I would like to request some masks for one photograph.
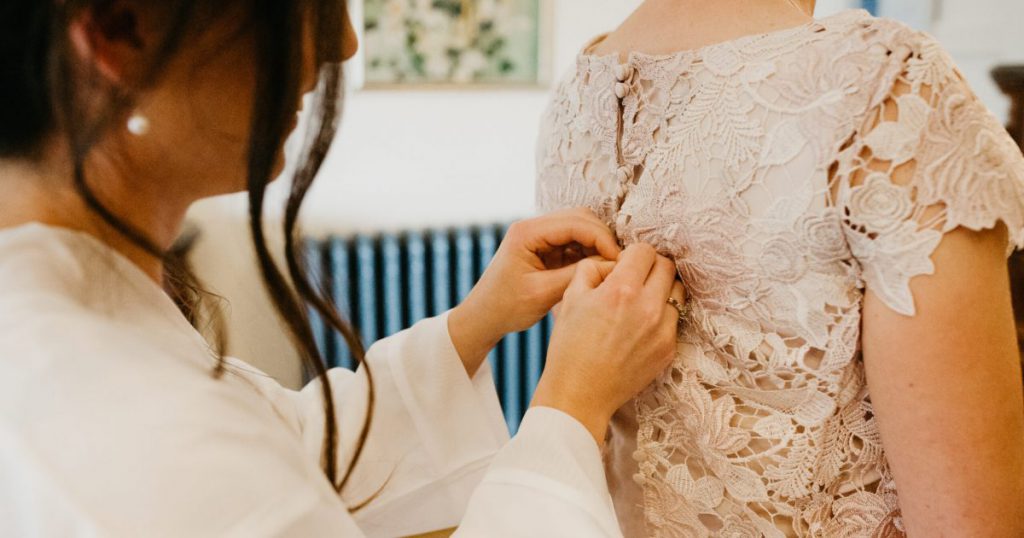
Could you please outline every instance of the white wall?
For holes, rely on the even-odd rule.
[[[361,91],[349,95],[341,134],[305,207],[306,231],[316,235],[364,230],[397,229],[442,225],[504,221],[530,215],[533,204],[534,152],[537,126],[547,100],[548,89],[496,91]],[[207,231],[196,258],[199,271],[211,286],[231,301],[230,352],[260,366],[287,383],[297,384],[299,376],[291,351],[261,291],[252,263],[245,226],[245,202],[237,197],[228,197],[200,204],[192,214]],[[933,0],[882,0],[882,13],[903,17],[920,27],[929,27],[952,52],[983,99],[1003,116],[1007,105],[989,80],[987,71],[995,61],[1024,60],[1024,42],[1017,27],[1024,21],[1024,3],[1020,0],[945,0],[937,11]],[[559,78],[573,63],[580,46],[595,35],[610,30],[641,2],[637,0],[550,0],[553,79]],[[818,0],[818,14],[823,16],[858,3],[853,0]]]
[[[350,97],[337,150],[333,152],[309,201],[306,214],[310,231],[357,227],[363,229],[397,228],[507,220],[530,214],[533,204],[534,148],[539,120],[547,101],[548,87],[534,90],[480,91],[355,91]],[[640,2],[636,0],[559,0],[550,5],[551,25],[552,79],[559,79],[572,64],[582,43],[599,33],[612,28]]]
[[[1024,63],[1024,0],[930,0],[933,23],[929,30],[951,53],[979,97],[1002,119],[1008,116],[1009,100],[998,89],[991,78],[990,71],[996,64]],[[901,0],[889,0],[889,4],[896,4]]]

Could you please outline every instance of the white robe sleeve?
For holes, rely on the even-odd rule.
[[[376,388],[375,411],[363,453],[342,496],[349,508],[372,498],[366,506],[352,515],[366,536],[405,536],[459,526],[456,536],[464,538],[591,537],[621,536],[607,489],[599,449],[588,431],[574,418],[551,408],[533,408],[526,414],[516,437],[510,442],[488,363],[470,380],[447,332],[447,314],[419,322],[413,327],[376,343],[367,353]],[[367,382],[364,374],[336,368],[330,372],[342,438],[341,468],[347,468],[366,410]],[[309,456],[319,458],[323,429],[322,395],[316,382],[280,401],[281,393],[270,396],[296,414],[287,420],[299,425]]]
[[[498,455],[472,498],[466,515],[455,537],[469,538],[622,537],[608,491],[600,452],[590,433],[577,420],[556,409],[537,407],[527,413],[516,436]]]
[[[402,536],[455,527],[462,518],[471,493],[480,482],[490,463],[509,437],[488,363],[484,363],[471,380],[448,335],[448,314],[421,321],[409,329],[377,342],[366,353],[376,388],[374,413],[363,452],[341,497],[349,508],[370,501],[352,516],[367,536]],[[339,469],[347,469],[365,417],[368,387],[364,373],[335,368],[329,372],[338,412],[341,445]],[[298,417],[305,446],[310,455],[319,459],[323,438],[323,407],[320,383],[311,383],[298,394]]]

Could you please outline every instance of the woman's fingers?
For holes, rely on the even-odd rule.
[[[614,269],[607,279],[609,284],[634,287],[638,289],[642,287],[650,274],[658,256],[651,245],[636,243],[628,246],[620,256]]]
[[[593,258],[589,258],[580,261],[573,266],[565,268],[574,270],[573,274],[566,290],[566,293],[578,293],[594,289],[600,285],[614,269],[616,263],[605,261],[599,261]]]
[[[674,300],[680,305],[687,305],[687,300],[684,284],[678,280],[674,280],[671,288],[669,297]],[[669,304],[671,307],[673,318],[677,319],[680,318],[680,313],[676,305]]]
[[[572,214],[576,215],[603,228],[607,229],[609,227],[601,220],[600,220],[594,212],[588,208],[577,208],[570,210]],[[595,246],[589,246],[579,245],[583,254],[583,258],[603,255]],[[610,229],[609,232],[614,242],[614,248],[616,256],[622,252],[618,240]],[[614,259],[606,256],[602,256],[609,260]]]
[[[650,295],[652,299],[662,302],[666,302],[672,292],[673,284],[676,280],[676,268],[673,262],[667,258],[659,255],[645,283],[645,293]]]
[[[606,259],[616,260],[621,250],[616,238],[609,228],[598,220],[576,214],[556,214],[514,224],[518,233],[522,234],[524,244],[530,250],[538,255],[576,243],[585,249],[592,249]]]
[[[670,296],[678,301],[682,304],[686,302],[686,295],[685,288],[682,282],[678,280],[674,280]]]
[[[596,279],[598,283],[588,288],[591,289],[599,285],[613,268],[615,262],[609,262],[600,257],[595,257],[576,261],[566,266],[537,273],[535,277],[543,282],[542,286],[549,301],[556,301],[561,298],[568,288],[578,272],[582,271],[587,272],[587,282]],[[596,276],[592,276],[594,268],[589,267],[590,262],[596,264]],[[588,262],[588,266],[580,270],[580,263]]]
[[[657,365],[657,369],[662,370],[670,365],[672,361],[676,358],[678,350],[677,345],[680,326],[681,321],[677,310],[671,305],[666,305],[669,311],[659,328],[658,336],[658,340],[664,343],[664,352],[661,356],[663,361]]]

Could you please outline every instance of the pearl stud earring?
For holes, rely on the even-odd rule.
[[[150,121],[144,116],[136,112],[130,116],[127,122],[127,128],[130,133],[137,136],[144,136],[150,131]]]

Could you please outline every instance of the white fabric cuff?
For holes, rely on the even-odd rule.
[[[554,486],[563,491],[562,497],[584,509],[605,528],[609,535],[619,535],[619,530],[607,484],[600,451],[590,432],[577,420],[564,412],[549,407],[533,407],[527,412],[515,437],[496,459],[485,481],[515,482],[545,491],[552,491]]]
[[[455,472],[477,453],[482,459],[491,457],[508,442],[508,435],[489,365],[483,364],[471,380],[448,332],[448,312],[439,316],[421,321],[409,329],[405,337],[383,340],[382,344],[395,347],[383,353],[407,409],[412,416],[417,431],[441,476]]]

